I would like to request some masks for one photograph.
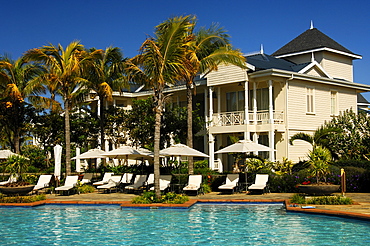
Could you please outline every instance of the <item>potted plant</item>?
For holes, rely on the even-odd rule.
[[[327,182],[326,177],[329,173],[330,164],[329,164],[332,158],[329,150],[323,147],[315,146],[313,150],[309,152],[308,158],[309,158],[308,162],[310,165],[311,174],[316,177],[316,182],[312,183],[306,183],[298,186],[301,192],[308,194],[319,195],[324,195],[331,194],[339,190],[340,185],[335,185]]]
[[[19,155],[10,155],[5,163],[6,166],[5,169],[6,172],[10,173],[10,176],[16,177],[18,181],[8,183],[3,186],[0,186],[0,192],[4,194],[16,194],[23,195],[28,193],[33,190],[34,186],[25,181],[25,173],[29,166],[29,159],[23,156]]]

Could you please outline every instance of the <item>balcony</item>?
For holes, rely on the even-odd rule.
[[[212,121],[212,126],[230,126],[243,125],[245,124],[244,119],[245,119],[244,115],[245,115],[244,111],[236,111],[232,112],[228,112],[218,113],[213,114]],[[270,122],[269,117],[270,119],[268,110],[262,110],[264,111],[250,112],[248,113],[248,117],[249,121],[248,124],[253,124],[260,125],[267,124]],[[280,110],[274,110],[273,113],[273,123],[276,124],[284,124],[284,112]]]

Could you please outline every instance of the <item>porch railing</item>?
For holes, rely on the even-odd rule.
[[[244,115],[245,115],[244,111],[235,111],[233,112],[227,112],[217,113],[213,114],[212,123],[213,126],[225,126],[240,125],[244,125],[245,123],[244,119],[245,119]],[[264,110],[262,111],[257,111],[255,115],[254,112],[249,111],[248,116],[249,124],[258,124],[256,125],[266,124],[270,122],[270,119],[268,110]],[[274,110],[273,113],[273,119],[272,119],[274,124],[283,124],[284,122],[284,112],[280,110]]]

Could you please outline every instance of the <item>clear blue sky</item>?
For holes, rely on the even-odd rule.
[[[134,56],[147,35],[152,35],[155,26],[172,16],[191,14],[196,15],[198,19],[198,26],[208,26],[213,22],[218,23],[226,29],[231,36],[232,45],[246,53],[259,50],[262,43],[266,54],[272,53],[309,28],[312,19],[315,27],[354,53],[362,55],[363,59],[354,61],[354,68],[355,82],[370,84],[370,1],[366,0],[353,1],[333,0],[288,1],[246,0],[227,1],[209,0],[185,0],[181,1],[171,0],[65,0],[32,1],[25,0],[0,0],[1,12],[0,35],[0,54],[9,53],[13,59],[17,59],[20,55],[29,49],[43,46],[49,43],[67,45],[74,40],[79,40],[87,47],[105,48],[109,46],[116,46],[121,48],[125,56],[130,57]],[[366,98],[370,99],[370,93],[366,93]]]

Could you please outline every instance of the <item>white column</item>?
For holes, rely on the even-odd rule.
[[[204,90],[204,105],[205,103],[204,109],[204,113],[206,125],[206,130],[209,126],[207,122],[209,121],[208,120],[208,100],[207,95],[208,97],[208,91],[206,87]],[[208,152],[208,144],[207,137],[202,138],[204,139],[204,144],[206,152]]]
[[[213,134],[208,134],[209,144],[209,168],[212,170],[214,170],[214,151],[215,153],[214,148],[215,150],[214,145],[214,138]]]
[[[250,140],[250,136],[249,129],[248,124],[249,126],[249,96],[248,81],[245,81],[244,86],[244,97],[245,101],[244,110],[244,122],[245,126],[244,137],[245,140]]]
[[[272,124],[273,124],[273,95],[272,84],[272,80],[270,80],[268,81],[269,97],[269,123]]]
[[[257,123],[257,87],[256,89],[257,85],[255,81],[253,84],[253,115],[254,125],[258,124]]]
[[[221,89],[219,86],[217,89],[217,113],[221,113]]]
[[[113,99],[113,107],[116,107],[116,99]]]
[[[214,170],[214,137],[210,132],[208,136],[209,146],[209,165],[210,169]],[[209,120],[210,122],[209,127],[212,127],[213,123],[212,124],[213,114],[213,87],[209,87]]]
[[[209,87],[209,116],[210,126],[214,125],[213,124],[212,122],[213,118],[213,87]]]
[[[272,84],[272,80],[269,80],[268,84],[269,88],[269,121],[270,125],[269,136],[269,147],[273,149],[274,149],[274,141],[275,143],[274,134],[274,126],[273,107],[273,95]],[[269,152],[269,160],[271,161],[275,161],[275,154],[273,150]]]
[[[97,115],[100,116],[100,105],[101,103],[99,99],[97,102]]]

